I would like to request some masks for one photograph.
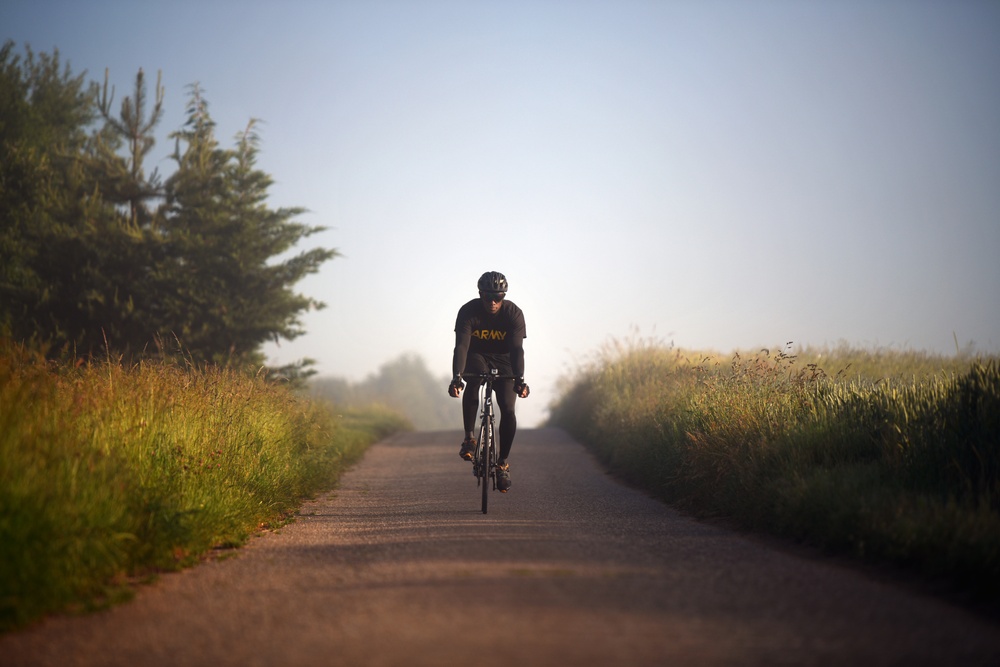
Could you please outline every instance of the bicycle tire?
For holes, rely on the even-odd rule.
[[[493,448],[492,435],[493,435],[485,417],[484,417],[480,433],[481,452],[480,467],[480,474],[482,478],[482,485],[481,489],[482,495],[482,513],[486,514],[488,510],[488,506],[490,471],[490,454]]]

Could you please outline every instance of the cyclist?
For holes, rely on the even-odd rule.
[[[526,398],[530,389],[524,381],[524,363],[523,340],[526,336],[524,317],[520,308],[505,298],[509,283],[503,274],[495,271],[487,271],[478,280],[479,297],[464,304],[459,310],[455,327],[456,340],[453,358],[453,379],[448,389],[450,396],[458,398],[463,388],[462,373],[483,373],[494,367],[502,375],[515,376],[516,380],[499,380],[494,383],[497,405],[500,411],[499,438],[500,449],[497,471],[497,488],[502,492],[507,492],[511,485],[508,459],[516,431],[515,401],[517,397]],[[479,401],[479,389],[483,380],[469,379],[467,390],[463,398],[463,421],[465,436],[460,452],[460,457],[471,462],[476,445],[474,430]]]

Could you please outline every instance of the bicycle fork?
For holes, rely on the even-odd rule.
[[[494,471],[496,463],[495,423],[491,397],[488,393],[485,398],[485,403],[483,409],[483,418],[480,429],[480,436],[474,456],[473,463],[473,473],[477,478],[477,485],[493,479],[493,488],[496,489]],[[483,447],[487,447],[486,457],[483,456]],[[486,461],[485,470],[480,470],[483,466],[484,457]]]

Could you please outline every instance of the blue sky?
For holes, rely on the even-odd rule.
[[[224,142],[254,118],[262,119],[260,167],[276,178],[271,205],[307,207],[301,221],[331,228],[309,240],[344,254],[298,285],[300,291],[328,303],[304,318],[308,335],[267,350],[274,363],[314,357],[322,373],[359,380],[406,351],[421,355],[435,374],[449,374],[455,314],[484,270],[502,270],[511,282],[509,297],[525,310],[527,377],[534,394],[517,407],[527,425],[543,417],[559,377],[586,362],[611,339],[656,338],[688,349],[720,351],[783,345],[851,345],[950,352],[971,342],[982,352],[1000,351],[1000,2],[985,1],[742,1],[322,2],[186,2],[8,0],[0,5],[0,36],[48,53],[55,47],[74,70],[102,80],[106,67],[121,99],[139,69],[162,73],[167,103],[154,165],[170,171],[168,133],[182,126],[188,84],[201,84]]]

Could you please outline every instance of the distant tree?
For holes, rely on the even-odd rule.
[[[346,378],[325,376],[327,377],[314,377],[309,380],[308,389],[313,396],[321,397],[340,405],[349,406],[357,405],[361,402],[353,385]]]
[[[445,389],[450,378],[446,376],[435,378],[429,371],[424,360],[418,355],[404,354],[399,357],[382,365],[378,371],[359,383],[352,384],[340,378],[314,378],[310,384],[312,394],[327,398],[336,403],[346,405],[383,404],[405,415],[417,430],[452,430],[461,428],[460,402],[448,397]]]

